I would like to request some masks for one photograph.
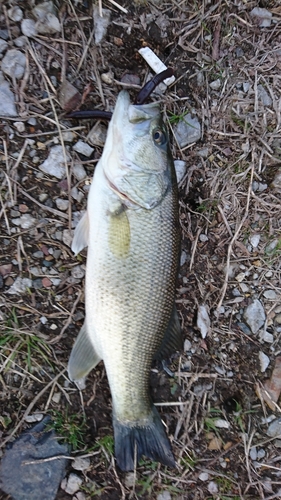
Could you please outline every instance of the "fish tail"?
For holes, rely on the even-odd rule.
[[[159,414],[153,405],[147,422],[143,425],[136,422],[132,425],[119,421],[115,416],[113,422],[115,442],[115,453],[117,464],[121,470],[126,471],[133,470],[135,466],[135,460],[138,462],[142,455],[144,455],[153,460],[158,461],[167,466],[176,467],[176,465],[172,451],[170,442],[167,436]]]

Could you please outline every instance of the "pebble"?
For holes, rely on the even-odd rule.
[[[272,253],[275,249],[279,242],[279,240],[277,239],[272,240],[267,246],[266,245],[265,252],[268,254]]]
[[[273,343],[274,341],[274,336],[269,332],[265,331],[261,331],[260,338],[259,336],[260,340],[261,340],[268,343]]]
[[[39,422],[43,419],[44,415],[41,413],[35,413],[31,415],[28,415],[24,418],[25,422],[30,423]]]
[[[0,71],[0,115],[4,116],[11,117],[17,116],[17,111],[15,105],[15,98],[13,93],[10,89],[9,84],[4,78],[2,71]]]
[[[197,315],[197,326],[199,329],[201,333],[202,338],[205,338],[209,331],[210,327],[210,320],[207,307],[203,304],[199,305]]]
[[[187,170],[187,165],[185,161],[181,160],[174,160],[174,164],[176,173],[177,181],[178,185],[181,182],[185,175]]]
[[[201,138],[201,127],[197,117],[192,118],[191,114],[186,114],[182,120],[176,125],[174,130],[175,136],[179,144],[180,148],[182,148],[191,143],[196,142]]]
[[[207,472],[203,472],[198,475],[200,476],[198,476],[201,481],[207,481],[209,478],[209,474]]]
[[[182,266],[186,263],[187,259],[187,255],[185,251],[183,251],[181,252],[180,261],[180,266]]]
[[[12,219],[12,222],[16,225],[20,226],[23,229],[28,229],[35,225],[36,221],[36,219],[29,214],[24,214],[17,219]]]
[[[37,290],[43,289],[42,288],[42,279],[40,278],[33,280],[33,288]]]
[[[257,450],[255,446],[250,449],[250,453],[249,454],[251,459],[255,461],[256,459],[257,461]]]
[[[78,90],[71,83],[64,79],[61,86],[59,96],[59,100],[61,105],[64,110],[69,112],[76,108],[80,104],[81,100],[81,96]]]
[[[16,279],[10,288],[7,293],[13,295],[19,294],[18,295],[26,293],[27,289],[32,287],[32,280],[28,278],[24,278],[18,277]]]
[[[94,5],[93,12],[94,29],[95,37],[95,42],[96,44],[100,44],[107,32],[107,28],[108,28],[110,22],[111,12],[109,9],[102,9],[102,17],[100,16],[99,7],[98,5]]]
[[[23,19],[21,25],[21,30],[24,36],[29,37],[27,38],[34,37],[38,34],[35,21],[32,19]]]
[[[73,473],[70,473],[68,478],[63,479],[62,483],[61,484],[61,488],[67,493],[71,495],[75,494],[80,488],[81,484],[82,484],[82,480],[80,477]]]
[[[61,31],[61,26],[58,18],[54,15],[53,10],[54,12],[54,6],[52,1],[46,1],[38,5],[33,8],[32,12],[36,19],[37,19],[36,26],[38,33],[45,34],[53,34]]]
[[[7,10],[8,16],[12,21],[17,22],[21,21],[23,16],[23,11],[17,6],[13,6],[15,7],[11,7],[8,11]]]
[[[218,493],[218,486],[216,482],[212,481],[208,484],[207,488],[209,492],[209,493],[213,495]]]
[[[112,85],[114,81],[114,76],[113,72],[110,71],[102,74],[101,73],[101,78],[103,82],[109,85]]]
[[[125,483],[125,487],[130,488],[135,487],[136,477],[134,472],[128,472],[127,474],[126,472],[124,483]]]
[[[169,491],[165,491],[161,492],[161,493],[157,495],[157,500],[172,500],[172,499],[171,495]]]
[[[71,276],[75,279],[82,279],[85,275],[85,270],[81,267],[83,266],[78,265],[78,266],[73,267],[71,271]]]
[[[19,133],[23,133],[25,130],[25,124],[22,122],[14,122],[14,125]]]
[[[63,179],[66,174],[65,161],[62,146],[58,145],[51,148],[48,158],[39,166],[39,169],[45,173],[53,176],[59,179]],[[72,159],[66,150],[66,159],[68,162]]]
[[[64,199],[60,198],[57,198],[55,201],[56,205],[59,210],[64,211],[68,209],[69,205],[69,200]]]
[[[228,429],[230,426],[229,422],[225,421],[227,420],[221,419],[216,419],[214,422],[215,427],[219,428],[223,428]]]
[[[57,404],[60,402],[61,398],[61,392],[55,392],[52,397],[52,401]]]
[[[263,296],[266,298],[270,300],[275,300],[277,298],[277,294],[276,294],[275,290],[269,289],[270,290],[266,290],[263,292]]]
[[[71,247],[72,242],[73,238],[73,232],[67,229],[64,229],[62,235],[62,240],[64,244],[70,247]]]
[[[251,10],[250,15],[258,20],[258,23],[259,27],[270,27],[272,19],[272,13],[266,9],[264,8],[256,7]]]
[[[0,54],[1,54],[7,49],[8,45],[8,44],[5,40],[1,39],[0,40]]]
[[[86,496],[83,492],[79,491],[78,491],[75,496],[74,498],[73,496],[74,500],[86,500]]]
[[[277,314],[274,319],[277,324],[281,324],[281,314]]]
[[[40,317],[40,321],[44,326],[48,321],[48,320],[45,316],[41,316],[43,317]]]
[[[72,467],[76,470],[81,470],[79,471],[87,470],[90,466],[90,459],[88,458],[84,458],[76,457],[74,461],[72,461]]]
[[[262,373],[264,373],[268,367],[270,363],[270,359],[269,358],[266,354],[261,351],[259,353],[260,369]]]
[[[25,36],[21,36],[17,38],[14,41],[15,46],[19,48],[25,48],[25,47],[27,43],[27,38]]]
[[[281,417],[279,417],[271,422],[266,432],[269,437],[281,437]]]
[[[208,236],[204,234],[200,234],[199,239],[201,242],[207,242],[209,240]]]
[[[73,150],[85,156],[86,157],[90,157],[94,151],[94,148],[93,148],[81,140],[80,140],[73,146]]]
[[[221,80],[219,79],[212,81],[209,86],[210,86],[211,89],[215,90],[219,90],[221,86]]]
[[[259,98],[262,102],[264,106],[270,107],[272,104],[272,99],[268,93],[262,85],[258,85],[257,87],[258,91],[258,96]]]
[[[253,248],[257,248],[260,240],[260,234],[255,234],[250,237],[250,244],[251,244]]]
[[[84,197],[84,194],[80,191],[78,190],[76,186],[74,186],[71,190],[71,194],[72,198],[79,202],[80,203]]]
[[[66,130],[67,131],[63,131],[62,134],[63,140],[66,142],[73,142],[76,136],[74,132]]]
[[[97,122],[94,126],[90,131],[88,134],[86,139],[93,145],[102,147],[104,146],[107,134],[107,127],[101,123]]]
[[[42,284],[44,288],[50,288],[52,285],[52,283],[50,279],[46,277],[45,276],[42,280]]]
[[[259,300],[258,299],[254,299],[252,303],[248,305],[244,312],[244,318],[251,330],[253,334],[256,334],[258,331],[264,324],[266,318],[263,306]]]
[[[81,164],[77,163],[79,164],[74,164],[72,171],[74,176],[76,179],[76,180],[80,181],[86,178],[87,174],[84,167]]]
[[[26,58],[24,53],[17,49],[9,49],[6,53],[2,61],[1,68],[3,72],[13,79],[13,78],[20,79],[22,78],[25,72],[26,62]]]

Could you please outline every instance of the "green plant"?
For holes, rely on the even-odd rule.
[[[109,458],[113,455],[114,451],[114,439],[112,435],[107,435],[100,438],[99,438],[93,447],[94,451],[100,449],[103,453],[105,457],[109,460]]]
[[[71,445],[72,449],[75,450],[85,445],[84,439],[84,435],[86,430],[86,426],[85,417],[80,415],[76,414],[69,415],[67,408],[64,414],[63,412],[56,410],[52,410],[52,422],[48,423],[47,429],[54,429],[59,436],[66,442]]]
[[[185,115],[188,114],[188,110],[187,110],[182,113],[178,115],[173,113],[174,112],[168,111],[168,112],[170,116],[168,116],[168,119],[171,125],[173,124],[177,124],[178,123],[182,120],[183,120]]]

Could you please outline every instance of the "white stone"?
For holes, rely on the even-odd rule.
[[[260,234],[255,234],[250,237],[250,244],[251,244],[253,248],[257,248],[260,240]]]
[[[0,54],[1,54],[7,49],[8,45],[8,44],[5,40],[1,39],[0,40]]]
[[[15,7],[11,7],[8,11],[8,16],[12,21],[17,22],[21,21],[23,16],[23,11],[17,6],[13,6]]]
[[[24,418],[25,422],[30,423],[38,422],[42,420],[44,416],[42,413],[35,413],[31,415],[28,415]]]
[[[14,95],[10,89],[9,84],[5,79],[2,72],[0,70],[0,115],[3,116],[12,117],[17,116],[17,111],[15,105],[15,99]]]
[[[209,331],[210,327],[210,320],[208,312],[206,305],[202,304],[203,305],[199,305],[198,309],[197,318],[197,326],[199,329],[201,333],[202,338],[205,338]]]
[[[57,198],[55,201],[57,208],[62,211],[66,211],[68,209],[69,205],[69,200],[64,199],[60,198]]]
[[[211,89],[215,90],[219,90],[221,86],[221,80],[219,79],[216,80],[211,82],[210,85]]]
[[[72,169],[74,177],[76,178],[76,180],[80,181],[86,178],[87,176],[87,174],[84,167],[81,164],[77,163],[79,164],[74,164]]]
[[[177,181],[178,185],[181,182],[185,175],[187,170],[187,165],[185,161],[181,160],[174,160],[174,164],[176,173]]]
[[[48,158],[38,167],[42,171],[59,179],[66,177],[66,171],[65,160],[62,146],[58,145],[51,148]],[[66,150],[66,161],[70,162],[71,158]]]
[[[203,472],[198,475],[200,476],[198,476],[201,481],[207,481],[209,478],[209,474],[207,472]]]
[[[32,287],[32,280],[28,278],[25,278],[17,277],[15,281],[12,286],[11,286],[7,292],[9,294],[13,295],[17,295],[26,294],[27,290],[27,289]]]
[[[22,23],[21,24],[21,30],[24,36],[28,37],[33,37],[37,35],[38,33],[36,28],[36,24],[34,20],[32,19],[23,19]]]
[[[87,470],[90,466],[90,459],[88,458],[84,458],[76,457],[74,461],[72,461],[71,466],[76,470],[82,470],[80,471]]]
[[[251,16],[257,18],[259,22],[259,26],[262,27],[269,27],[271,26],[272,14],[271,12],[264,8],[256,7],[252,9],[252,10],[250,13]]]
[[[267,299],[271,300],[275,300],[277,299],[277,295],[275,291],[275,290],[270,289],[263,291],[263,296]]]
[[[209,493],[213,495],[218,493],[218,486],[216,482],[212,481],[208,484],[207,488],[209,492]]]
[[[136,480],[136,476],[134,472],[128,472],[127,474],[126,472],[124,483],[126,488],[133,488],[135,486]]]
[[[244,318],[251,330],[254,334],[258,332],[258,331],[264,324],[266,318],[263,306],[259,300],[255,299],[244,311]]]
[[[204,234],[200,234],[199,239],[201,242],[207,242],[209,240],[208,236]]]
[[[183,117],[175,127],[174,131],[176,139],[180,147],[182,148],[191,143],[196,142],[201,138],[201,127],[197,117],[192,117],[191,114],[188,114]]]
[[[82,480],[80,477],[73,473],[70,473],[70,474],[67,480],[66,484],[62,484],[61,486],[65,491],[67,493],[71,495],[75,494],[80,488],[81,485],[83,481]]]
[[[264,373],[268,367],[270,363],[270,359],[269,358],[266,354],[261,351],[259,353],[260,369],[262,373]]]
[[[270,332],[266,331],[261,331],[260,338],[260,340],[264,340],[262,341],[269,343],[273,343],[274,341],[274,337]]]
[[[106,35],[107,29],[110,22],[111,12],[109,9],[102,9],[102,17],[100,16],[99,7],[98,5],[94,5],[93,12],[94,28],[95,38],[95,42],[96,44],[100,44],[103,39]]]
[[[73,146],[73,150],[74,150],[79,153],[82,154],[87,157],[90,157],[94,150],[94,148],[93,148],[86,143],[81,140],[80,140]]]
[[[36,223],[36,219],[29,214],[24,214],[19,218],[12,219],[12,221],[15,225],[19,226],[23,229],[28,229],[32,227]]]
[[[219,428],[223,428],[228,429],[230,426],[229,422],[225,421],[227,420],[221,419],[216,419],[214,422],[215,427]]]
[[[25,126],[24,122],[14,122],[14,125],[19,133],[23,133],[25,130]]]
[[[24,75],[26,64],[26,58],[24,53],[17,49],[9,49],[6,53],[2,61],[1,67],[2,71],[12,78],[21,79]]]
[[[169,491],[165,491],[161,492],[161,493],[157,495],[157,500],[172,500],[172,499],[171,495]]]
[[[82,279],[85,275],[85,271],[82,267],[82,266],[79,265],[74,267],[71,270],[71,276],[76,279]]]

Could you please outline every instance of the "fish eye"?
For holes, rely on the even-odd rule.
[[[166,140],[166,135],[163,131],[162,129],[155,129],[153,133],[153,139],[156,144],[161,146],[161,145],[165,144],[167,139]]]

